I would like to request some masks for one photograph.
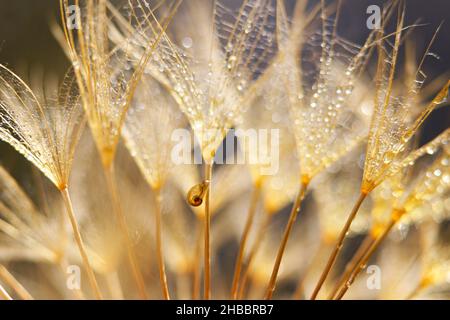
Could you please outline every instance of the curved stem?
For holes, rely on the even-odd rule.
[[[209,300],[211,296],[211,262],[210,233],[210,225],[211,221],[210,210],[210,197],[211,183],[213,162],[205,162],[205,183],[207,184],[207,188],[205,196],[205,205],[204,228],[204,296],[205,300]]]
[[[155,227],[156,237],[157,251],[159,271],[160,281],[163,293],[163,295],[166,300],[170,300],[170,296],[167,282],[167,278],[165,268],[162,240],[161,205],[162,200],[161,195],[160,188],[154,189],[155,201]]]
[[[283,237],[282,241],[278,250],[277,256],[275,262],[272,273],[265,295],[265,299],[271,299],[276,286],[276,282],[278,274],[282,259],[287,243],[289,237],[293,226],[301,207],[301,204],[304,198],[307,187],[307,183],[302,182],[297,196],[294,204],[291,211],[290,215]]]
[[[118,224],[124,239],[125,245],[127,249],[127,255],[134,279],[138,288],[139,294],[143,299],[148,299],[148,296],[143,278],[137,262],[136,256],[129,233],[129,232],[125,216],[121,207],[121,206],[116,186],[115,177],[114,167],[113,162],[109,167],[105,167],[105,175],[109,191],[112,197],[113,205],[113,210]]]
[[[231,294],[232,299],[237,299],[238,291],[238,286],[240,279],[241,272],[243,259],[246,245],[251,228],[253,224],[257,206],[260,193],[260,184],[256,183],[253,190],[250,205],[248,212],[247,219],[241,239],[237,259],[235,265]]]
[[[70,195],[67,188],[64,189],[60,190],[66,209],[73,231],[75,240],[77,244],[84,266],[87,272],[88,278],[93,291],[97,299],[103,299],[93,270],[90,263],[79,229],[78,224],[75,217],[71,200]]]
[[[392,219],[386,228],[383,232],[372,244],[363,257],[359,262],[353,269],[351,274],[346,280],[344,285],[336,296],[335,300],[339,300],[343,298],[343,297],[354,281],[359,274],[365,267],[365,266],[373,254],[384,240],[397,221],[397,220]]]
[[[0,278],[13,289],[20,298],[24,300],[34,300],[34,299],[31,295],[15,277],[1,264],[0,265]]]
[[[265,232],[267,228],[270,223],[272,217],[272,213],[266,213],[264,220],[260,225],[256,236],[245,263],[244,271],[242,273],[242,279],[239,285],[238,296],[239,299],[243,299],[247,285],[253,260],[259,250]]]
[[[340,234],[337,242],[334,249],[329,258],[327,263],[315,288],[311,296],[311,300],[315,300],[317,296],[327,277],[335,263],[339,253],[341,251],[343,243],[351,225],[360,207],[367,196],[367,193],[361,192],[355,205],[345,224],[345,225]]]
[[[346,265],[344,273],[338,281],[328,299],[331,300],[335,297],[340,289],[345,283],[353,271],[355,266],[359,265],[365,254],[375,240],[376,240],[372,234],[373,233],[369,233],[365,238],[350,261]]]

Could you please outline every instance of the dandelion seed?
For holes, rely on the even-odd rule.
[[[80,91],[81,99],[95,141],[102,160],[112,198],[115,204],[114,213],[123,233],[129,254],[129,261],[140,295],[144,298],[148,297],[142,275],[137,265],[136,256],[130,238],[126,220],[119,204],[114,174],[114,159],[126,114],[130,106],[138,83],[154,50],[160,39],[160,32],[147,42],[142,53],[138,56],[136,64],[130,64],[129,52],[119,48],[130,46],[134,39],[127,39],[115,47],[110,43],[109,36],[117,32],[112,21],[123,27],[123,19],[115,8],[105,0],[87,1],[82,10],[85,13],[77,17],[79,29],[75,32],[66,28],[65,20],[69,19],[64,12],[69,5],[69,0],[60,0],[64,32],[68,47],[69,56],[74,66],[77,83]],[[133,13],[131,17],[135,23],[141,24],[149,21],[141,20]],[[133,7],[128,9],[133,11]]]
[[[44,101],[48,105],[42,106],[35,94],[21,79],[5,67],[0,65],[0,89],[1,93],[0,100],[0,116],[3,120],[0,129],[0,138],[10,144],[48,177],[60,191],[66,205],[67,212],[71,222],[76,240],[88,274],[91,285],[97,298],[102,298],[83,243],[73,211],[68,190],[68,182],[74,154],[84,123],[82,110],[79,105],[71,71],[69,72],[62,86],[55,106],[50,105],[50,101]]]
[[[399,9],[395,41],[390,58],[385,60],[385,49],[379,40],[378,51],[379,55],[376,82],[377,88],[375,96],[375,104],[370,129],[360,196],[348,219],[335,248],[329,259],[313,293],[312,298],[316,297],[335,262],[347,232],[363,201],[372,190],[388,177],[393,175],[403,167],[414,161],[423,152],[420,150],[409,154],[402,151],[423,122],[448,93],[449,82],[445,85],[434,99],[416,119],[410,119],[407,115],[411,108],[410,104],[417,93],[417,84],[414,80],[408,87],[408,95],[403,103],[398,97],[394,97],[393,86],[405,14],[404,9]],[[381,40],[381,31],[377,38]]]

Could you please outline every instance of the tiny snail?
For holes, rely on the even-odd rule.
[[[193,186],[188,192],[187,196],[187,200],[190,205],[196,207],[200,206],[203,202],[203,199],[205,195],[209,185],[210,184],[205,181],[201,183]]]

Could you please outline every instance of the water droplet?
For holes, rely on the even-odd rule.
[[[436,150],[435,151],[435,147],[431,146],[428,146],[426,149],[427,154],[432,155],[434,154]]]
[[[383,162],[386,164],[391,163],[395,156],[395,153],[391,151],[389,151],[385,153],[383,158]]]
[[[192,38],[188,37],[184,37],[182,41],[182,44],[184,48],[188,49],[192,47],[193,43],[193,42]]]
[[[237,57],[235,55],[231,55],[228,59],[227,68],[229,70],[233,69],[234,66],[237,60]]]

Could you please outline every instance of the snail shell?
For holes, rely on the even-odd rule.
[[[196,207],[200,206],[203,202],[203,199],[205,195],[208,188],[208,184],[204,182],[203,181],[202,183],[195,185],[188,191],[187,198],[188,203],[192,206]]]

